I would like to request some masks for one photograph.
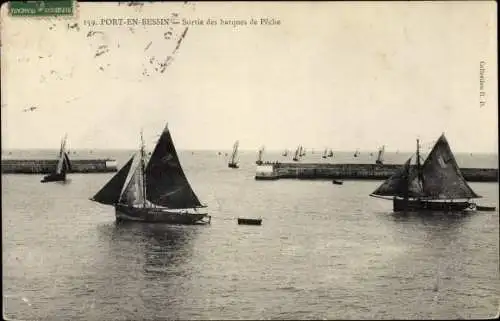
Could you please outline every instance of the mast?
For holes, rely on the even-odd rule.
[[[141,139],[140,156],[141,176],[142,176],[141,185],[143,197],[143,206],[145,209],[146,205],[146,198],[147,200],[146,193],[146,181],[145,168],[146,170],[145,161],[145,145],[143,137],[143,130],[141,129],[140,135]]]

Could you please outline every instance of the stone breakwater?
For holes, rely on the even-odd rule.
[[[1,164],[1,169],[2,173],[23,174],[45,174],[53,172],[55,170],[58,161],[54,159],[35,159],[31,160],[23,159],[2,159]],[[79,159],[75,160],[71,160],[71,172],[76,173],[96,173],[117,172],[117,165],[115,160],[111,159]]]
[[[383,165],[369,164],[332,164],[310,163],[276,163],[271,163],[278,178],[320,179],[361,179],[384,180],[391,176],[402,167],[402,165],[392,164]],[[492,168],[460,168],[465,179],[470,182],[498,182],[498,169]]]

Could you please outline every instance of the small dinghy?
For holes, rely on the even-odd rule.
[[[241,225],[261,225],[262,221],[262,219],[258,219],[244,218],[238,218],[238,224]]]
[[[483,206],[477,205],[476,208],[477,211],[495,211],[496,209],[496,207],[487,206]]]
[[[343,183],[343,181],[337,180],[333,180],[332,183],[338,185],[342,185]]]

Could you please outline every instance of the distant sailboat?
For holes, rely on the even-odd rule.
[[[385,146],[384,144],[380,149],[379,149],[377,158],[376,163],[377,164],[382,165],[384,160]]]
[[[235,143],[234,142],[233,149],[230,160],[228,164],[228,167],[231,168],[237,168],[239,167],[238,162],[238,152],[239,142],[238,139]]]
[[[68,155],[65,149],[66,147],[67,135],[65,135],[61,142],[60,147],[58,162],[55,169],[53,173],[51,173],[43,177],[41,181],[42,183],[60,181],[66,181],[66,173],[71,170],[71,163],[69,159]]]
[[[359,150],[356,150],[354,154],[354,157],[358,157],[360,153],[359,154]]]
[[[293,158],[293,161],[299,161],[300,157],[300,152],[301,146],[298,146],[295,152],[295,154]]]
[[[322,157],[322,158],[326,159],[328,156],[327,149],[325,149],[323,154]]]
[[[198,208],[206,208],[200,201],[192,189],[183,171],[168,128],[166,126],[148,162],[146,162],[145,148],[141,133],[141,145],[140,152],[131,157],[127,163],[118,171],[104,187],[95,194],[90,200],[115,207],[116,221],[139,221],[156,223],[179,224],[194,224],[211,218],[207,213],[198,213]]]
[[[333,157],[333,152],[330,148],[330,150],[327,156],[328,157]]]
[[[306,155],[306,151],[301,145],[300,148],[300,152],[299,156],[302,157]]]
[[[468,209],[472,209],[477,206],[473,203],[469,202],[469,199],[482,198],[472,190],[463,177],[448,143],[443,133],[438,140],[422,165],[419,149],[419,142],[417,139],[416,166],[410,166],[412,156],[407,160],[402,169],[388,179],[369,196],[393,199],[393,208],[395,212],[411,210],[418,211],[422,210],[437,211],[460,211]],[[454,201],[461,199],[465,201]]]
[[[287,157],[288,155],[288,150],[285,150],[282,154],[282,156]]]
[[[257,166],[258,165],[262,165],[263,164],[263,160],[264,146],[263,146],[259,149],[258,153],[258,157],[256,161]]]

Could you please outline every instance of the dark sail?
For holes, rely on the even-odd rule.
[[[383,158],[385,150],[385,146],[383,146],[379,149],[377,158],[376,163],[378,164],[382,164],[384,159]]]
[[[393,196],[419,198],[430,200],[439,200],[460,199],[481,198],[469,186],[462,175],[447,141],[443,134],[438,140],[419,171],[419,166],[410,166],[410,159],[404,164],[403,169],[398,172],[385,181],[380,187],[371,194],[373,196]]]
[[[111,179],[99,192],[97,192],[91,200],[104,204],[109,205],[113,205],[117,203],[120,197],[121,191],[130,170],[132,164],[133,156]]]
[[[389,178],[370,195],[375,196],[387,196],[410,197],[420,197],[423,195],[422,186],[418,179],[417,168],[410,166],[411,158],[405,162],[405,163],[401,169]]]
[[[166,126],[152,154],[149,162],[146,168],[146,191],[147,199],[154,204],[174,209],[204,207],[192,189],[183,171],[180,163],[168,128]]]
[[[443,133],[438,140],[422,166],[423,186],[425,193],[425,198],[430,199],[458,199],[481,198],[469,186],[462,175],[449,145]]]
[[[237,155],[238,151],[239,141],[237,140],[234,144],[230,162],[228,163],[231,164],[236,164],[237,162]]]
[[[69,157],[67,153],[64,153],[65,163],[65,167],[66,171],[70,171],[72,170],[71,165],[71,163]]]

